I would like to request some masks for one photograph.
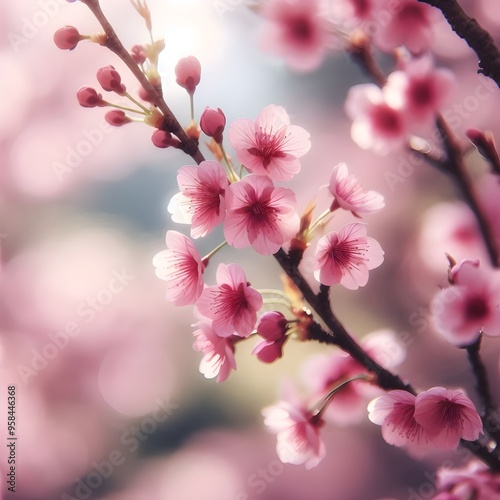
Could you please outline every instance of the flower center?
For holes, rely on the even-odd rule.
[[[488,304],[486,302],[483,297],[471,297],[467,302],[465,306],[465,315],[468,320],[478,320],[485,317],[488,314],[489,310]]]

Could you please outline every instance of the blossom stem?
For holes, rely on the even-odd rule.
[[[80,0],[89,8],[101,25],[107,37],[105,46],[117,55],[127,66],[148,94],[153,105],[159,108],[165,117],[164,121],[167,130],[175,135],[179,140],[181,144],[180,148],[187,154],[192,157],[197,164],[201,163],[204,159],[197,142],[188,136],[164,100],[159,90],[153,86],[121,42],[118,37],[114,29],[105,16],[101,8],[98,0]]]
[[[327,326],[331,333],[315,331],[316,336],[309,338],[338,346],[345,351],[349,353],[352,357],[366,368],[377,376],[379,386],[384,389],[399,389],[406,390],[414,394],[414,389],[410,385],[406,384],[396,375],[388,371],[379,364],[357,344],[334,314],[331,309],[329,302],[324,300],[322,294],[315,294],[305,279],[286,253],[281,249],[274,255],[280,265],[300,290],[305,299]]]
[[[107,101],[107,106],[110,107],[111,107],[125,111],[127,111],[144,115],[146,115],[146,113],[142,111],[132,108],[115,104],[108,102]]]
[[[330,208],[329,208],[319,215],[317,219],[312,223],[307,232],[307,237],[310,237],[318,226],[319,226],[326,217],[331,214],[331,212]],[[328,223],[330,221],[326,221],[324,224]]]
[[[478,64],[479,68],[478,72],[492,79],[500,88],[500,51],[496,46],[493,37],[474,19],[469,17],[462,8],[457,0],[418,0],[422,2],[437,8],[441,11],[448,22],[457,35],[466,41],[469,46],[474,50],[479,60]]]
[[[195,123],[194,116],[194,93],[189,93],[190,103],[190,113],[191,123]]]
[[[227,244],[227,241],[224,240],[223,242],[216,247],[209,253],[204,257],[203,257],[202,261],[207,262],[220,250]]]
[[[240,179],[239,178],[234,169],[227,155],[223,145],[222,142],[219,144],[224,160],[229,172],[229,177],[231,182],[236,182]]]
[[[124,95],[132,102],[142,109],[145,113],[146,114],[150,114],[151,112],[150,110],[143,105],[127,92],[126,91]]]
[[[476,390],[480,398],[483,408],[482,417],[484,428],[495,440],[497,444],[500,444],[500,422],[498,418],[498,413],[493,401],[489,382],[485,366],[480,356],[480,349],[482,337],[481,335],[478,340],[472,344],[466,347],[467,356],[475,378],[476,386]]]
[[[323,399],[322,404],[318,411],[314,413],[313,420],[317,421],[321,419],[322,415],[335,395],[343,388],[350,383],[354,381],[359,380],[372,381],[374,377],[369,375],[363,374],[359,374],[355,376],[348,379],[343,380],[342,382],[329,392],[327,396]]]
[[[499,267],[500,263],[500,251],[491,225],[480,203],[469,174],[466,168],[461,149],[457,141],[443,117],[438,115],[437,122],[437,126],[442,138],[446,153],[446,159],[443,161],[444,171],[452,177],[466,202],[473,212],[478,222],[488,253],[491,263],[495,267]]]

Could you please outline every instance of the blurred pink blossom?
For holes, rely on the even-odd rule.
[[[500,303],[500,271],[492,270],[486,270],[479,266],[479,261],[464,260],[452,268],[453,285],[442,290],[435,296],[431,304],[431,310],[434,327],[449,342],[458,346],[466,346],[476,341],[482,333],[489,335],[496,336],[500,335],[500,311],[498,307]]]
[[[284,400],[272,406],[267,407],[262,410],[264,421],[270,432],[277,434],[277,443],[276,450],[281,462],[299,465],[304,463],[307,470],[317,466],[325,456],[326,450],[323,442],[320,437],[319,432],[323,422],[319,419],[315,419],[312,412],[308,411],[300,402]]]
[[[319,0],[270,0],[264,4],[263,16],[268,21],[262,34],[261,43],[263,49],[281,56],[292,69],[298,71],[310,71],[316,69],[323,60],[329,39],[328,25],[321,16],[321,5]]]
[[[382,154],[402,146],[406,142],[408,130],[404,110],[400,107],[396,108],[389,104],[386,93],[374,84],[361,84],[351,87],[346,98],[345,107],[347,114],[353,121],[351,129],[351,137],[356,144],[363,149],[372,149],[377,153]]]

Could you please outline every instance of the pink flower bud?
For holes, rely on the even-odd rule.
[[[284,337],[288,327],[287,321],[284,315],[277,311],[270,311],[263,314],[260,319],[257,329],[258,334],[267,340],[271,341],[275,341]]]
[[[83,38],[75,27],[71,26],[66,26],[56,31],[53,37],[55,43],[58,48],[62,50],[73,50],[77,45]]]
[[[149,94],[144,87],[141,86],[138,91],[139,96],[143,101],[148,102],[152,102],[152,100]]]
[[[272,363],[283,356],[283,346],[287,339],[286,336],[279,340],[273,341],[265,340],[256,345],[251,354],[255,354],[260,361],[266,363]]]
[[[179,60],[175,68],[176,80],[178,84],[185,89],[190,95],[194,94],[196,87],[199,83],[201,78],[201,65],[197,58],[190,56]]]
[[[131,122],[131,118],[126,115],[122,110],[112,110],[107,112],[104,117],[107,123],[114,126],[119,127]]]
[[[136,63],[140,65],[144,63],[147,59],[147,55],[145,47],[141,45],[134,45],[131,49],[130,54],[133,59]]]
[[[152,135],[151,139],[154,145],[159,148],[178,147],[181,143],[175,138],[167,131],[161,130],[156,130]]]
[[[226,118],[223,112],[218,107],[217,110],[213,109],[207,107],[202,114],[200,120],[200,126],[203,132],[209,137],[213,137],[215,141],[219,144],[221,144],[223,140],[223,133],[226,123]]]
[[[97,79],[104,90],[109,91],[115,92],[120,95],[124,95],[126,91],[126,87],[121,82],[121,78],[119,74],[112,65],[100,68],[97,72]]]
[[[100,107],[106,106],[107,104],[102,98],[102,94],[98,93],[94,88],[88,86],[84,86],[79,89],[77,93],[77,98],[80,105],[87,108]]]

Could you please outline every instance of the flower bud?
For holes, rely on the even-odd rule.
[[[56,31],[53,37],[55,43],[58,48],[62,50],[73,50],[84,37],[82,37],[76,28],[72,26],[66,26]]]
[[[140,45],[135,45],[130,49],[130,54],[136,64],[140,65],[144,63],[146,61],[147,57],[146,49],[144,46]]]
[[[176,80],[177,84],[187,90],[190,95],[194,94],[196,87],[199,83],[201,78],[201,65],[197,58],[190,56],[185,58],[180,59],[175,68]]]
[[[112,110],[107,112],[104,117],[107,123],[113,126],[119,127],[131,122],[133,120],[125,114],[123,110]]]
[[[209,137],[213,137],[215,141],[219,144],[221,144],[223,140],[223,133],[226,123],[226,118],[223,112],[218,107],[217,110],[213,109],[207,107],[202,114],[200,120],[200,126],[203,132]]]
[[[77,93],[77,98],[80,105],[87,108],[100,107],[106,106],[108,104],[102,99],[102,94],[98,93],[94,88],[88,86],[84,86],[79,89]]]
[[[159,148],[179,147],[180,143],[177,139],[173,137],[168,131],[162,130],[156,130],[152,135],[151,139],[154,145]]]
[[[101,68],[97,71],[97,79],[104,90],[109,91],[115,92],[120,95],[124,95],[126,91],[126,87],[121,82],[121,78],[119,74],[113,66],[109,65]]]

